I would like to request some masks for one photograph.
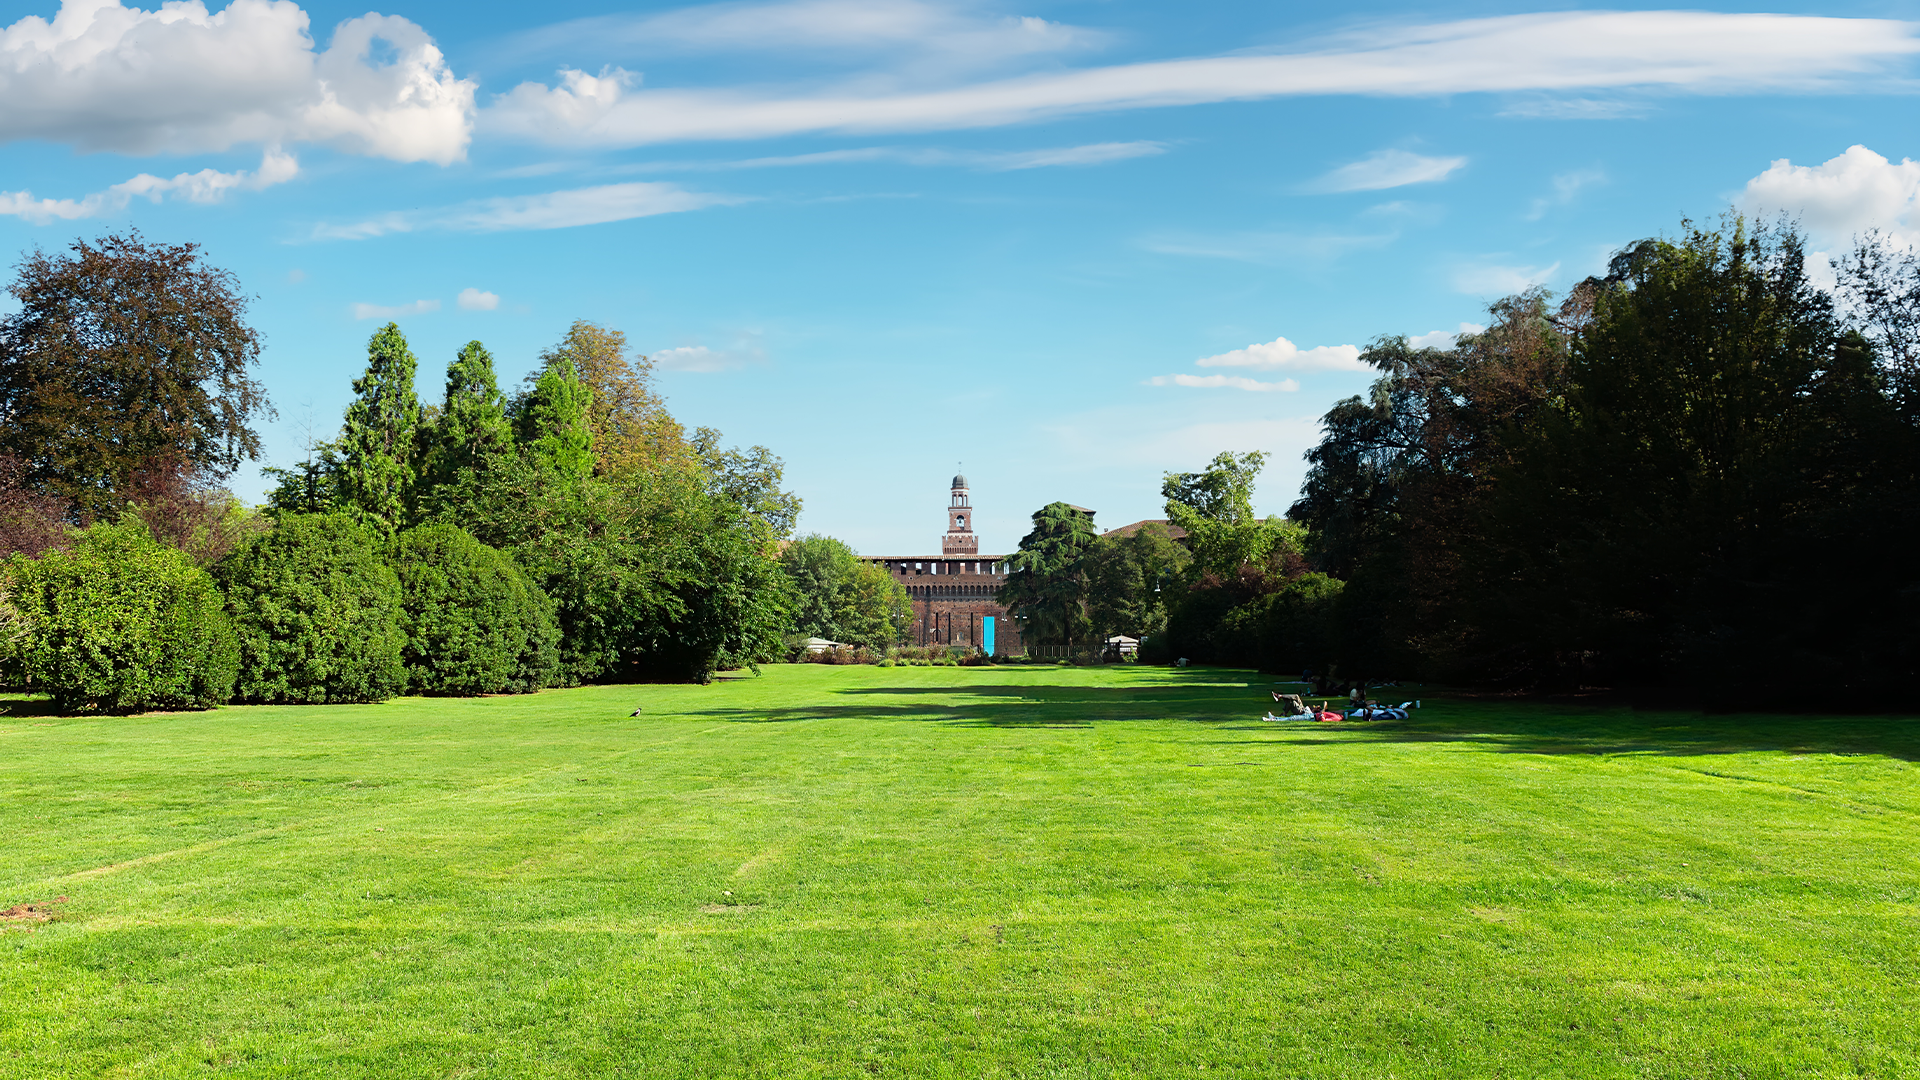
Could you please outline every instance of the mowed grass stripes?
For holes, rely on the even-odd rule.
[[[1715,1077],[1920,1075],[1920,725],[1907,718],[1701,716],[1432,696],[1410,722],[1359,725],[1263,724],[1267,677],[1203,668],[860,668],[805,665],[701,686],[597,687],[517,697],[83,719],[37,716],[28,701],[0,720],[0,907],[55,901],[56,919],[0,921],[0,1077],[74,1076]]]

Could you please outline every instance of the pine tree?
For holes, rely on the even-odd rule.
[[[549,363],[525,400],[519,414],[521,443],[528,447],[536,458],[566,478],[583,479],[591,475],[594,467],[593,437],[590,425],[591,392],[581,381],[572,360],[562,356]]]
[[[397,324],[389,323],[370,338],[368,370],[352,384],[357,399],[347,408],[340,446],[343,458],[339,480],[342,499],[353,515],[380,528],[395,528],[402,523],[417,475],[415,443],[421,412],[413,384],[417,362]]]
[[[444,404],[433,424],[421,432],[422,456],[418,486],[422,512],[430,512],[443,502],[464,470],[483,471],[513,446],[513,435],[498,386],[491,355],[477,339],[463,347],[447,370]]]

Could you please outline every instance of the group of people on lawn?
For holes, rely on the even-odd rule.
[[[1349,692],[1349,711],[1345,714],[1327,710],[1324,701],[1319,709],[1312,708],[1297,694],[1284,694],[1276,690],[1271,693],[1273,700],[1281,706],[1281,710],[1269,712],[1260,719],[1267,721],[1310,720],[1325,722],[1339,722],[1344,720],[1407,719],[1407,710],[1416,704],[1410,700],[1398,706],[1386,706],[1368,696],[1364,686],[1353,686]],[[1315,684],[1310,671],[1303,678],[1303,682]]]

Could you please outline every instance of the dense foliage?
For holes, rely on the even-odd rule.
[[[63,501],[80,520],[115,519],[124,507],[133,474],[165,458],[190,472],[219,477],[259,452],[254,417],[271,412],[264,389],[251,377],[260,350],[258,334],[245,322],[247,299],[230,273],[205,264],[197,244],[148,244],[137,232],[71,244],[71,255],[50,255],[37,250],[23,260],[9,290],[20,309],[0,319],[0,451],[25,465],[25,485]]]
[[[400,581],[387,563],[380,536],[348,514],[282,515],[270,532],[252,539],[216,567],[239,638],[243,666],[234,696],[246,702],[298,704],[381,700],[404,691],[407,681]]]
[[[552,684],[558,668],[560,633],[552,602],[511,559],[453,525],[428,525],[409,530],[397,537],[391,561],[400,583],[406,644],[404,655],[409,687],[420,694],[460,695],[534,691]]]
[[[241,659],[234,632],[213,579],[184,554],[158,544],[136,518],[117,524],[98,524],[80,532],[66,549],[49,551],[36,560],[16,555],[5,566],[3,649],[11,681],[48,692],[61,710],[123,712],[159,708],[209,708],[230,698]]]
[[[882,567],[861,561],[849,546],[836,539],[815,534],[796,539],[782,550],[779,564],[792,592],[792,633],[798,637],[815,637],[881,652],[901,642],[912,619],[912,605],[904,587]]]

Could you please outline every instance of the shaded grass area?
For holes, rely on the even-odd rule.
[[[1911,719],[1695,716],[1419,695],[1428,706],[1404,724],[1262,724],[1265,679],[1210,669],[874,668],[798,665],[708,687],[600,687],[520,697],[106,718],[0,717],[0,908],[67,897],[51,922],[0,923],[0,1076],[1396,1076],[1906,1076],[1920,1074],[1920,740]]]

